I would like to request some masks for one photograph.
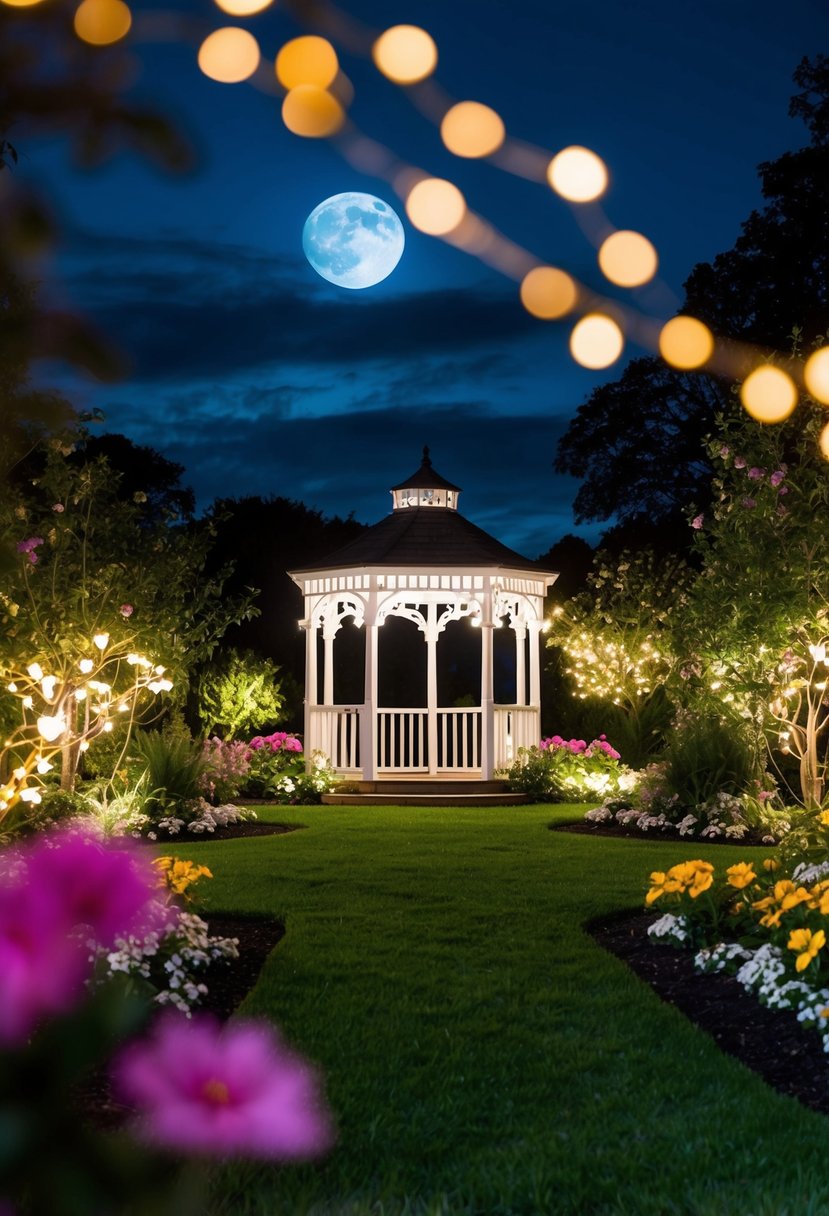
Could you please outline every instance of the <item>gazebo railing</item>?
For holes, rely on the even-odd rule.
[[[507,767],[517,758],[519,748],[527,748],[539,744],[540,730],[540,711],[538,707],[527,706],[494,705],[494,765],[496,769]]]
[[[441,772],[453,771],[479,770],[481,763],[481,710],[477,707],[437,709],[437,770]]]
[[[377,771],[428,772],[428,711],[424,708],[377,709]]]
[[[308,753],[319,749],[328,757],[333,768],[339,772],[351,772],[360,770],[360,718],[363,707],[358,705],[310,706],[310,738],[305,742]]]

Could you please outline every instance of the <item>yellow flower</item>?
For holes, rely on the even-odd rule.
[[[713,866],[710,871],[698,870],[694,875],[689,891],[691,898],[696,898],[703,892],[711,887],[713,882]]]
[[[821,812],[818,822],[822,825],[829,825],[829,809],[828,809]]]
[[[763,867],[768,872],[774,872],[780,868],[780,862],[774,858],[767,858],[763,860]]]
[[[755,881],[757,876],[750,863],[738,863],[728,868],[726,872],[729,885],[741,890],[748,886]]]
[[[796,929],[791,932],[787,948],[798,953],[795,965],[798,972],[804,971],[826,943],[826,936],[822,929],[813,933],[808,929]]]
[[[168,856],[155,858],[153,863],[161,872],[159,885],[168,887],[174,894],[184,895],[188,888],[202,877],[213,877],[212,872],[205,866],[196,864],[188,860],[182,860]]]

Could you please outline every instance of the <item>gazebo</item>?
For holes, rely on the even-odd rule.
[[[511,763],[519,747],[538,743],[540,728],[540,634],[544,627],[544,594],[558,576],[535,562],[525,559],[462,516],[457,509],[461,490],[434,470],[426,447],[418,471],[391,488],[394,509],[385,518],[319,564],[289,572],[304,596],[304,617],[299,624],[306,632],[305,752],[323,751],[338,774],[365,782],[441,779],[490,781],[495,771]],[[384,628],[395,617],[420,634],[419,650],[425,649],[425,681],[418,677],[405,687],[404,705],[382,704]],[[450,660],[446,642],[458,641],[458,629],[474,629],[480,638],[480,691],[450,704],[439,704],[441,664]],[[365,633],[361,699],[337,703],[338,665],[349,649],[353,674],[355,643],[362,647],[354,629],[343,629],[348,621]],[[509,685],[504,703],[495,703],[494,633],[506,625],[515,641],[505,649],[499,636],[500,678]],[[460,640],[469,651],[469,637]]]

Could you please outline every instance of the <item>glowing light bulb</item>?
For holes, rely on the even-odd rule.
[[[38,734],[48,742],[54,742],[59,736],[63,734],[66,728],[66,723],[63,714],[59,714],[53,716],[45,715],[38,718],[36,723]]]
[[[42,680],[44,673],[39,663],[34,662],[27,667],[27,672],[32,679],[38,681]]]
[[[261,56],[257,40],[249,31],[236,27],[224,27],[213,32],[204,39],[198,51],[198,65],[202,72],[212,80],[226,84],[238,83],[247,79],[258,69]]]
[[[132,15],[128,6],[123,0],[82,0],[74,16],[74,31],[81,40],[95,46],[105,46],[113,44],[126,36],[132,26]]]
[[[216,6],[229,15],[239,17],[244,17],[256,14],[271,6],[274,0],[215,0]]]
[[[804,379],[809,392],[820,404],[829,405],[829,347],[823,347],[812,354],[804,366]]]
[[[109,643],[109,633],[104,632],[94,635],[92,640],[94,645],[100,650],[103,651]]]
[[[335,49],[327,39],[314,35],[308,35],[293,39],[285,44],[278,53],[275,64],[276,75],[283,87],[289,90],[300,85],[312,85],[325,90],[335,81],[339,71],[339,63]]]
[[[435,42],[427,32],[419,27],[404,24],[389,28],[376,40],[372,48],[372,56],[377,69],[388,78],[399,84],[413,84],[424,79],[433,72],[437,64],[438,54]]]
[[[335,134],[340,130],[345,121],[345,112],[337,98],[325,90],[316,86],[304,84],[291,89],[284,99],[281,112],[284,124],[292,133],[305,138],[325,138]]]
[[[564,149],[551,160],[547,170],[548,182],[559,195],[569,201],[581,203],[592,201],[601,196],[607,186],[608,178],[607,169],[599,156],[585,147],[574,145]]]
[[[601,245],[598,255],[599,266],[607,279],[618,286],[627,287],[641,286],[653,278],[658,268],[658,256],[652,243],[640,233],[628,230],[620,230],[609,236]]]
[[[712,333],[705,324],[695,318],[687,316],[677,316],[668,321],[663,327],[659,336],[659,351],[666,363],[678,369],[692,369],[702,366],[707,362],[714,350],[714,341]]]
[[[578,301],[578,287],[570,275],[557,268],[549,266],[539,266],[529,271],[521,282],[520,295],[523,306],[533,315],[544,320],[558,319],[566,315],[574,309]]]
[[[570,339],[570,350],[573,357],[580,365],[590,369],[602,369],[609,366],[618,359],[623,350],[624,340],[621,329],[613,319],[603,314],[591,313],[582,318],[573,329]]]
[[[477,102],[465,101],[452,106],[443,117],[440,129],[441,137],[446,147],[455,155],[466,158],[478,158],[490,155],[503,144],[506,132],[503,121],[494,109]]]
[[[740,397],[744,408],[755,420],[767,424],[773,424],[785,420],[794,410],[798,397],[796,385],[790,376],[780,368],[767,364],[759,367],[750,373],[741,386]]]
[[[44,676],[41,682],[41,687],[44,698],[47,702],[53,699],[55,687],[57,683],[57,677],[53,676]]]
[[[444,236],[456,229],[463,219],[466,211],[466,203],[462,193],[454,184],[444,179],[428,178],[420,181],[410,191],[406,199],[406,212],[413,225],[421,231],[430,235]]]
[[[87,674],[93,670],[95,664],[92,659],[82,659],[79,663],[79,668],[82,673]]]
[[[7,691],[12,693],[16,693],[18,689],[17,683],[12,682],[7,685]]]

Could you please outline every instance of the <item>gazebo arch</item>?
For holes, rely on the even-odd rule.
[[[544,595],[558,576],[501,544],[457,512],[460,489],[433,470],[428,448],[424,448],[422,465],[412,476],[392,488],[393,512],[318,565],[290,572],[304,596],[305,614],[300,624],[306,631],[305,736],[307,755],[321,749],[339,773],[369,781],[398,777],[455,777],[490,780],[495,770],[510,764],[519,747],[537,743],[540,731],[540,643]],[[402,617],[415,624],[426,646],[426,704],[392,708],[378,704],[378,632],[390,617]],[[450,622],[466,620],[481,633],[481,684],[478,706],[438,705],[438,640]],[[334,703],[335,639],[348,618],[366,631],[363,702],[352,704]],[[507,627],[515,637],[515,697],[511,703],[495,703],[493,685],[493,630]],[[321,674],[318,661],[319,637],[323,640]]]

